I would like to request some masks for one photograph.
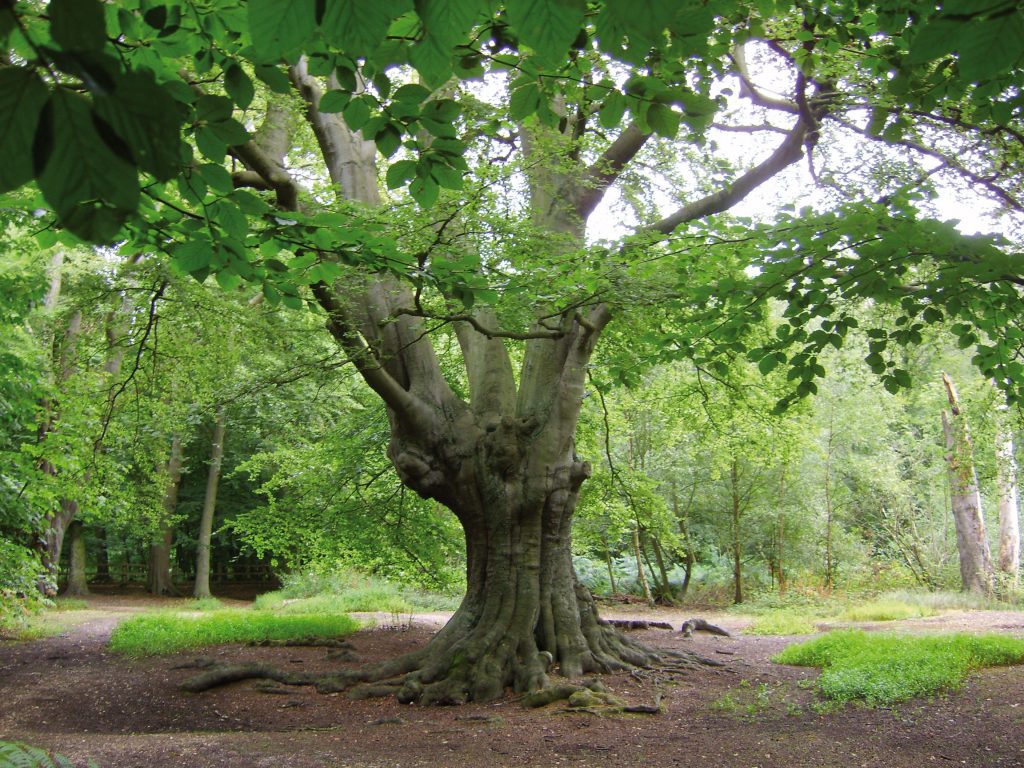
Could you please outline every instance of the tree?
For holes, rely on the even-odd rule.
[[[956,317],[966,344],[979,343],[979,363],[1018,403],[1020,273],[993,238],[964,238],[952,226],[923,218],[912,202],[933,176],[919,163],[895,182],[868,189],[842,180],[819,147],[853,131],[940,158],[943,173],[970,180],[1015,210],[1018,179],[984,155],[957,160],[960,147],[1008,145],[1019,107],[1006,95],[1020,82],[1019,51],[1004,39],[1023,23],[1018,9],[997,4],[965,18],[942,10],[838,7],[835,14],[784,5],[763,17],[756,3],[656,4],[640,15],[629,2],[507,2],[499,15],[473,2],[381,3],[363,16],[347,1],[287,3],[212,1],[193,15],[168,6],[106,14],[102,3],[54,0],[43,18],[29,2],[0,10],[17,62],[0,70],[5,115],[2,190],[34,177],[61,227],[98,242],[127,237],[122,253],[165,251],[179,270],[231,290],[257,284],[268,303],[314,307],[389,415],[389,457],[406,487],[451,509],[466,532],[467,595],[450,623],[420,652],[333,679],[335,684],[381,680],[404,701],[455,702],[544,687],[553,661],[566,676],[654,663],[659,657],[600,622],[592,598],[573,573],[569,531],[578,494],[592,467],[575,452],[574,435],[594,351],[613,319],[641,315],[648,333],[611,363],[611,374],[624,379],[641,361],[686,358],[712,370],[744,354],[765,374],[785,364],[794,386],[786,402],[815,393],[822,349],[839,345],[855,322],[840,299],[865,297],[900,304],[898,328],[878,329],[867,361],[894,390],[910,381],[889,355],[892,346],[915,343],[923,324]],[[696,181],[671,190],[672,206],[639,197],[637,234],[609,248],[590,247],[586,227],[614,185],[650,152],[677,159],[689,150]],[[720,216],[803,159],[819,160],[839,203],[778,215],[769,225]],[[761,124],[725,119],[725,131],[760,133],[769,144],[753,165],[712,156],[708,130],[729,99],[715,89],[726,81],[752,105]],[[302,109],[304,125],[272,97],[260,127],[250,136],[232,110],[256,104],[252,75]],[[772,298],[787,302],[788,331],[756,348],[744,342]],[[399,158],[383,174],[389,189],[404,188],[425,211],[418,215],[401,192],[383,196],[376,152]],[[784,72],[775,98],[758,84],[758,64]],[[299,161],[317,152],[323,172],[304,178]],[[979,55],[978,40],[998,35],[1000,56]],[[453,372],[438,351],[457,345],[462,365]],[[766,40],[748,55],[742,44],[752,37]],[[507,97],[484,92],[504,79]],[[929,150],[940,129],[948,145]],[[850,109],[865,117],[843,128]],[[483,76],[484,88],[461,82]]]
[[[211,537],[217,499],[217,493],[220,477],[226,427],[226,417],[223,407],[217,409],[215,417],[206,485],[197,544],[195,585],[193,594],[197,598],[211,598],[210,579]]]
[[[993,591],[993,567],[982,508],[977,475],[974,464],[973,447],[965,416],[962,412],[955,387],[948,375],[943,374],[943,381],[949,402],[952,419],[948,418],[945,411],[942,412],[943,431],[945,436],[951,493],[952,512],[956,528],[962,585],[963,590],[987,595]]]

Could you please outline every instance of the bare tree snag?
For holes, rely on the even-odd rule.
[[[1014,442],[1012,436],[1004,430],[999,430],[996,435],[997,447],[997,473],[999,528],[999,551],[998,562],[999,570],[1007,581],[1010,589],[1015,589],[1019,584],[1020,560],[1021,549],[1019,500],[1017,480],[1017,469],[1014,452]]]
[[[951,418],[943,410],[942,421],[947,453],[948,473],[951,492],[951,503],[956,531],[963,590],[987,595],[991,594],[993,586],[993,567],[986,531],[976,473],[973,461],[973,449],[965,416],[961,411],[958,397],[954,384],[947,374],[943,373],[942,378],[950,406]]]

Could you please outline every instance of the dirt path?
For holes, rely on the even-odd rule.
[[[754,636],[681,638],[676,632],[645,630],[636,634],[645,642],[661,647],[691,650],[728,661],[725,670],[701,669],[680,676],[648,672],[604,677],[611,690],[632,703],[651,703],[661,694],[663,714],[606,717],[565,713],[557,706],[530,712],[508,699],[489,705],[426,709],[400,705],[392,699],[353,702],[340,695],[321,695],[301,687],[282,694],[262,693],[249,681],[199,695],[184,694],[176,688],[192,671],[174,668],[200,652],[137,661],[116,657],[104,648],[110,632],[120,617],[139,610],[139,604],[96,599],[80,624],[57,637],[23,644],[0,644],[0,738],[20,739],[68,754],[81,766],[90,758],[104,768],[147,766],[307,768],[332,765],[371,768],[418,766],[705,766],[747,768],[834,766],[897,768],[943,765],[1020,768],[1024,765],[1024,666],[977,673],[962,692],[897,708],[873,710],[855,707],[824,715],[812,692],[799,684],[813,679],[817,672],[773,665],[769,658],[792,639]],[[351,640],[365,662],[383,658],[424,644],[445,616],[433,614],[358,632]],[[908,629],[980,631],[995,630],[1024,636],[1024,613],[975,612],[898,623]],[[221,659],[266,661],[312,671],[330,669],[324,649],[275,649],[228,646],[201,652]],[[690,613],[658,611],[656,618],[678,624]],[[706,616],[734,630],[743,623],[733,616]],[[654,618],[647,611],[608,611],[608,616]]]

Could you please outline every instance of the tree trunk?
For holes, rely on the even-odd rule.
[[[740,519],[742,510],[741,506],[738,482],[738,461],[734,458],[731,465],[731,492],[732,500],[731,523],[734,589],[734,604],[739,604],[743,602],[742,576],[742,543],[740,533]]]
[[[219,482],[223,452],[223,444],[226,427],[224,407],[219,407],[216,414],[211,449],[211,455],[197,544],[196,575],[194,590],[194,597],[199,598],[211,597],[210,584],[210,558],[212,529],[216,506],[217,491]]]
[[[784,564],[785,558],[785,514],[782,510],[786,494],[786,471],[784,466],[780,479],[779,500],[779,510],[777,514],[776,543],[777,582],[780,595],[785,594],[786,590],[786,577]]]
[[[84,526],[80,520],[72,520],[67,529],[70,536],[69,570],[67,587],[64,594],[68,596],[84,596],[89,594],[86,576],[86,544],[84,534]]]
[[[1010,435],[1000,432],[997,436],[997,471],[999,530],[999,554],[998,563],[1000,572],[1004,574],[1010,589],[1015,589],[1019,584],[1021,541],[1020,534],[1017,477],[1017,469],[1014,454],[1014,441]]]
[[[685,513],[680,513],[676,483],[673,479],[670,483],[673,514],[677,521],[685,550],[684,561],[684,577],[680,593],[680,600],[685,600],[690,583],[695,562],[695,557],[692,544],[688,530],[687,520],[696,492],[696,482],[692,486]]]
[[[633,547],[637,570],[637,575],[638,583],[641,587],[643,597],[650,607],[655,607],[655,602],[644,568],[643,558],[640,544],[639,529],[634,527],[632,539]]]
[[[603,537],[605,561],[609,577],[611,594],[614,595],[618,592],[614,574],[613,565],[609,544],[606,537]]]
[[[826,511],[825,556],[825,572],[824,587],[830,593],[834,587],[834,576],[835,568],[833,548],[834,510],[832,488],[832,471],[834,436],[834,410],[830,415],[828,433],[824,485],[824,491]]]
[[[95,583],[110,583],[111,581],[109,566],[109,554],[105,527],[98,527],[95,532],[97,542]]]
[[[174,587],[171,577],[171,550],[173,542],[173,527],[172,520],[176,511],[182,471],[183,452],[180,439],[177,434],[172,434],[170,452],[166,466],[167,484],[162,502],[162,513],[161,528],[155,541],[150,544],[148,562],[147,590],[154,595],[177,595],[178,591]]]
[[[669,604],[673,601],[672,589],[665,561],[663,550],[657,537],[649,536],[654,553],[660,576],[662,594],[660,595],[661,599]]]
[[[956,531],[963,590],[987,595],[992,593],[993,568],[981,504],[981,499],[973,459],[973,450],[965,417],[961,412],[956,390],[951,379],[943,372],[943,379],[951,409],[952,421],[942,411],[942,422],[946,445],[952,510]]]

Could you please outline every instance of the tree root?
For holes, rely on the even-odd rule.
[[[680,631],[684,637],[691,637],[694,631],[703,631],[720,636],[731,637],[731,635],[727,630],[712,624],[701,618],[691,618],[682,624]]]
[[[671,630],[674,628],[669,622],[640,620],[612,619],[606,619],[605,623],[620,629],[630,630],[651,629],[666,629]]]

